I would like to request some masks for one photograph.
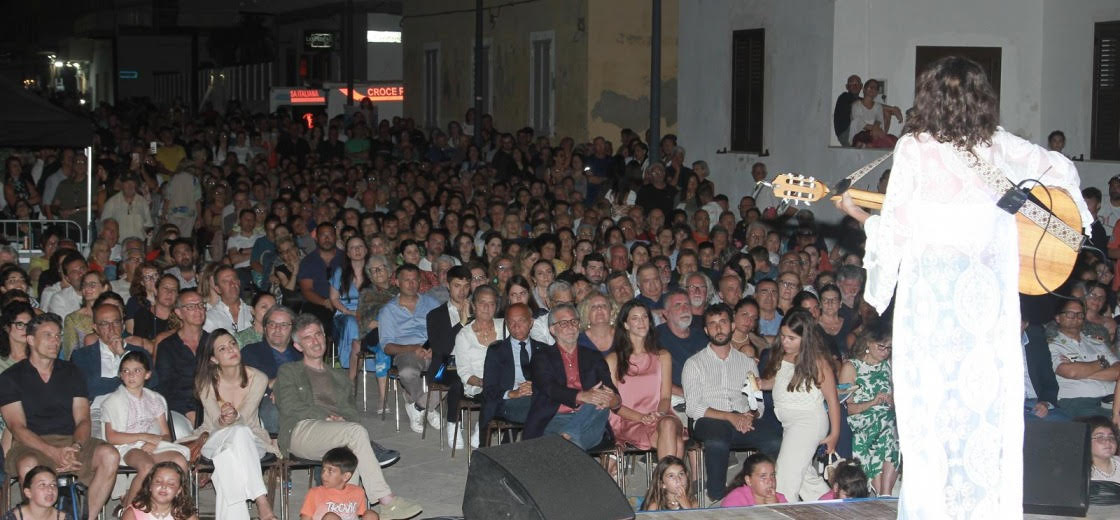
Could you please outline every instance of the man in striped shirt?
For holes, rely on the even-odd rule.
[[[704,327],[710,341],[707,347],[690,357],[684,365],[682,380],[688,417],[694,421],[692,429],[693,436],[704,444],[706,480],[709,498],[714,501],[720,500],[726,494],[725,485],[731,449],[756,449],[776,458],[781,439],[781,432],[757,420],[765,410],[761,403],[757,411],[750,411],[747,397],[741,390],[750,373],[758,376],[757,363],[750,357],[731,347],[732,309],[724,303],[711,305],[704,313]]]

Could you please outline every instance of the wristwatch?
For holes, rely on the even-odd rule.
[[[1098,361],[1100,364],[1102,369],[1106,369],[1110,366],[1108,362],[1103,355],[1099,355],[1101,356],[1098,356]]]

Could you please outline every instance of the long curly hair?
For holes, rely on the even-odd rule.
[[[781,327],[787,327],[795,334],[801,338],[800,351],[793,362],[795,366],[794,373],[787,387],[788,392],[808,391],[814,386],[819,387],[823,379],[819,369],[818,360],[829,358],[823,337],[824,333],[817,322],[808,311],[801,309],[792,309],[782,320]],[[765,380],[775,377],[785,356],[780,346],[773,353],[761,375]]]
[[[141,488],[132,503],[134,508],[150,514],[152,510],[152,495],[150,489],[155,476],[160,470],[165,469],[173,471],[178,475],[180,484],[179,491],[173,499],[171,505],[171,515],[174,520],[185,520],[195,515],[197,511],[187,489],[187,475],[175,462],[166,461],[155,464],[142,483]]]
[[[939,142],[952,144],[969,150],[979,144],[989,144],[998,124],[999,116],[999,100],[982,68],[974,61],[959,56],[948,56],[933,62],[918,78],[913,113],[909,115],[904,132],[912,134],[928,133]]]

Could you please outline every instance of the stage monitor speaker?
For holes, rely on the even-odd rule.
[[[1024,454],[1024,513],[1084,517],[1089,505],[1089,477],[1091,465],[1090,439],[1087,425],[1077,422],[1055,422],[1027,421],[1025,425]]]
[[[462,508],[466,520],[610,520],[635,518],[635,513],[615,482],[597,462],[571,443],[557,436],[547,436],[542,438],[479,449],[472,454]]]

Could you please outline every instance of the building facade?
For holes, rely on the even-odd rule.
[[[600,134],[616,140],[623,127],[642,132],[649,126],[650,44],[651,9],[649,0],[541,0],[522,4],[486,9],[484,16],[484,78],[482,92],[484,111],[492,115],[497,128],[507,131],[531,125],[538,135],[571,136],[580,141]],[[407,91],[404,110],[425,128],[445,128],[450,121],[463,122],[467,109],[474,106],[474,56],[475,24],[474,1],[413,0],[403,6],[404,79]],[[677,0],[663,1],[662,59],[662,128],[672,132],[677,126]]]

